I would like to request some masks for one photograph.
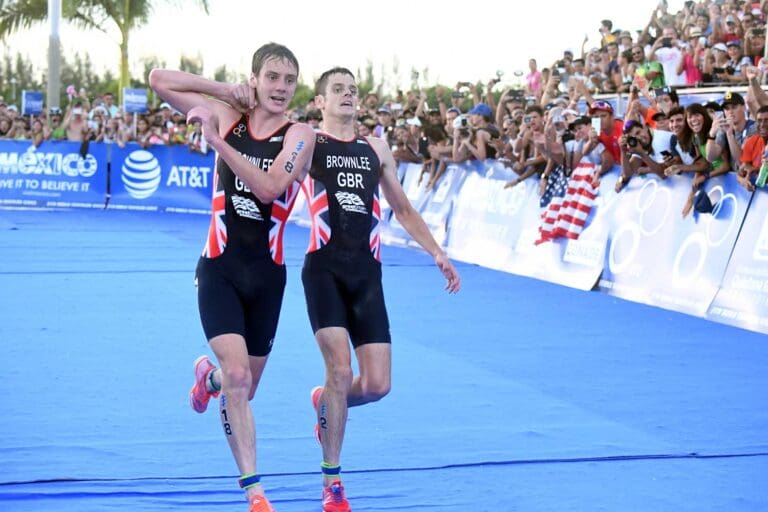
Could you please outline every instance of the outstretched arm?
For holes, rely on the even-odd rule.
[[[219,135],[218,118],[205,107],[196,107],[188,112],[188,122],[201,121],[203,133],[208,143],[229,166],[232,170],[249,188],[259,200],[265,203],[272,202],[284,192],[293,180],[302,181],[311,163],[315,140],[315,134],[312,128],[305,124],[295,124],[289,128],[285,136],[283,148],[265,172],[245,158]]]
[[[433,256],[435,262],[447,281],[445,289],[452,293],[458,292],[460,288],[460,276],[444,252],[434,239],[426,224],[420,215],[412,206],[401,186],[396,173],[397,166],[391,152],[384,141],[378,139],[370,138],[369,140],[374,146],[381,160],[382,164],[380,175],[380,185],[382,191],[397,219],[410,235],[429,253]]]

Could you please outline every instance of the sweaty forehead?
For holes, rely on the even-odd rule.
[[[282,74],[286,74],[297,75],[297,70],[295,65],[285,58],[277,57],[270,57],[264,61],[261,70],[262,73],[271,72]]]

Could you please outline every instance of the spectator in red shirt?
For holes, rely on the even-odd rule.
[[[758,132],[747,139],[744,144],[740,158],[741,164],[737,177],[738,182],[750,192],[755,191],[755,186],[754,181],[765,157],[766,142],[768,139],[768,106],[761,106],[757,112],[757,120]]]
[[[616,162],[620,161],[621,155],[618,139],[622,136],[623,122],[614,118],[614,110],[610,103],[603,101],[595,101],[590,105],[589,112],[590,117],[597,117],[601,119],[601,131],[598,135],[598,141],[604,145],[613,161],[608,167],[612,166]]]

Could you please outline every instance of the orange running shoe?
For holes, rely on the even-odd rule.
[[[317,413],[319,404],[319,403],[323,390],[323,386],[315,386],[311,391],[311,399],[313,407]],[[315,436],[318,443],[321,443],[319,425],[316,423],[314,428],[315,432]]]
[[[264,496],[255,494],[250,499],[250,505],[249,512],[275,512],[275,511],[268,499]]]
[[[207,388],[207,380],[210,373],[216,368],[207,356],[203,355],[196,359],[194,363],[195,383],[189,393],[191,407],[198,413],[202,413],[207,409],[208,403],[211,397],[215,398],[219,396],[219,391],[211,393]]]
[[[344,488],[339,480],[333,482],[328,486],[323,489],[323,512],[351,512],[351,507],[345,496]]]

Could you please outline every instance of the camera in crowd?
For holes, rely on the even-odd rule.
[[[454,119],[453,124],[454,129],[458,129],[460,137],[465,138],[469,138],[471,126],[468,119],[465,115],[460,115]]]
[[[628,146],[634,148],[638,146],[639,142],[638,138],[634,136],[627,136],[626,140]]]

